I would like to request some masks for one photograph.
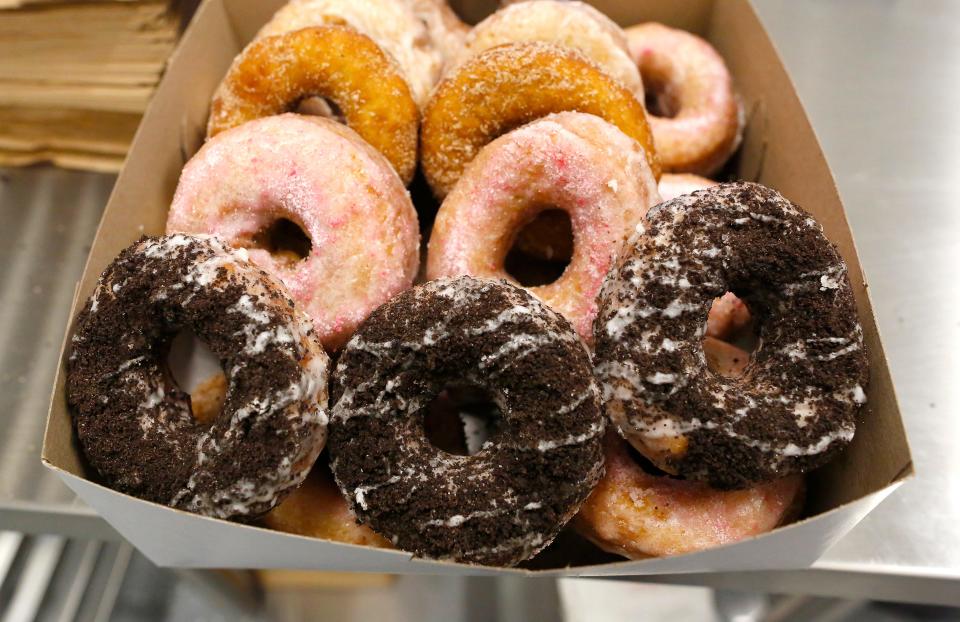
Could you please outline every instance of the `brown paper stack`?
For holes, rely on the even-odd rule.
[[[45,161],[68,167],[108,171],[118,171],[134,133],[177,39],[180,5],[166,0],[125,0],[57,2],[46,0],[0,0],[0,165],[23,165]]]

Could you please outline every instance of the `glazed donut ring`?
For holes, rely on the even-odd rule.
[[[502,8],[475,26],[466,37],[462,50],[452,65],[456,66],[480,52],[502,44],[526,41],[542,41],[577,49],[594,62],[612,77],[618,80],[642,102],[645,93],[639,71],[630,54],[625,33],[617,24],[595,8],[583,2],[563,0],[529,0]]]
[[[384,54],[374,41],[349,26],[334,24],[327,24],[254,40],[235,60],[213,97],[207,132],[208,138],[249,121],[290,111],[303,99],[318,96],[328,99],[339,107],[346,124],[389,160],[406,185],[412,179],[417,159],[418,110],[405,80],[392,60]]]
[[[657,102],[654,108],[675,113],[668,117],[649,113],[649,120],[664,171],[694,173],[708,176],[720,169],[737,148],[741,140],[744,121],[742,106],[733,88],[732,79],[723,59],[709,43],[690,33],[652,22],[626,28],[629,48],[644,80],[645,86]]]
[[[571,232],[569,220],[554,212],[544,212],[520,232],[516,241],[516,247],[524,253],[533,257],[547,260],[568,261],[573,251]],[[658,190],[662,201],[670,200],[678,196],[715,185],[717,182],[692,174],[679,174],[663,173],[659,179]]]
[[[711,488],[705,484],[649,473],[633,459],[625,442],[612,430],[605,437],[605,474],[572,522],[578,532],[603,550],[633,559],[691,553],[732,543],[767,532],[788,521],[798,512],[803,496],[803,475],[794,475],[744,490],[724,491]]]
[[[408,84],[414,100],[421,106],[425,103],[432,88],[439,80],[444,61],[442,46],[449,44],[440,29],[451,23],[442,21],[438,7],[429,7],[426,0],[292,0],[279,9],[257,34],[256,38],[273,36],[330,22],[331,18],[348,25],[372,39],[397,65]],[[434,40],[435,36],[444,37],[439,41]]]
[[[715,186],[659,205],[647,212],[646,228],[631,239],[621,260],[605,281],[595,328],[595,371],[603,389],[605,412],[628,441],[662,470],[722,488],[744,487],[814,468],[828,461],[852,440],[868,374],[862,334],[844,262],[815,220],[773,190],[753,183],[740,182]],[[728,379],[708,371],[701,343],[708,309],[715,298],[728,290],[745,301],[760,327],[761,344],[741,377]]]
[[[233,245],[246,247],[253,261],[282,280],[300,307],[312,317],[320,341],[330,350],[338,349],[372,310],[413,283],[419,265],[419,231],[416,212],[404,186],[385,158],[346,126],[322,118],[287,114],[255,120],[211,138],[184,167],[168,215],[167,232],[217,234]],[[258,235],[283,218],[297,224],[312,242],[307,256],[293,264],[257,245]]]
[[[333,474],[358,518],[401,548],[420,556],[480,564],[511,565],[530,557],[549,544],[585,499],[603,472],[601,440],[604,427],[587,351],[569,323],[522,290],[504,282],[461,277],[430,282],[403,293],[375,311],[347,345],[336,366],[329,447]],[[493,434],[475,455],[452,455],[434,447],[425,436],[423,419],[425,407],[449,384],[483,387],[502,412]]]
[[[213,517],[251,519],[267,511],[304,480],[326,439],[327,357],[316,340],[309,319],[296,310],[282,286],[249,261],[244,250],[232,250],[216,238],[178,235],[143,239],[124,250],[103,273],[77,321],[68,368],[68,397],[80,445],[88,462],[105,484],[122,493]],[[226,400],[220,413],[210,424],[198,425],[191,414],[190,397],[172,382],[165,360],[171,339],[183,327],[188,327],[220,358],[227,376]]]
[[[586,341],[592,341],[592,324],[596,311],[596,298],[606,273],[615,260],[624,241],[651,206],[659,202],[656,184],[640,144],[597,116],[574,112],[553,114],[499,137],[481,150],[438,210],[429,244],[426,275],[428,279],[465,274],[481,277],[511,279],[503,264],[518,232],[548,206],[569,213],[575,240],[572,259],[561,276],[551,283],[528,290],[567,318]]]
[[[443,198],[449,193],[467,165],[487,143],[510,130],[552,113],[573,110],[596,115],[610,122],[642,146],[655,177],[659,176],[659,165],[643,107],[632,93],[575,50],[541,42],[525,42],[498,46],[471,57],[438,85],[425,110],[421,131],[423,172],[436,196]]]

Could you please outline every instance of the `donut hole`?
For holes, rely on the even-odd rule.
[[[299,114],[309,116],[317,116],[330,119],[338,122],[342,124],[346,124],[346,118],[342,110],[334,101],[319,95],[309,95],[298,100],[290,107],[290,111]]]
[[[279,218],[255,234],[253,240],[253,246],[268,251],[279,263],[289,265],[295,264],[309,256],[312,249],[312,242],[301,226],[293,221],[286,218]]]
[[[449,454],[465,456],[479,453],[487,442],[497,435],[502,423],[502,413],[489,392],[480,387],[469,385],[451,385],[444,388],[425,408],[423,422],[424,432],[427,439],[433,446]]]
[[[718,375],[729,378],[735,378],[741,376],[752,359],[760,344],[758,325],[746,302],[736,296],[730,291],[715,299],[708,315],[702,346],[708,369]]]
[[[644,90],[645,106],[649,114],[662,118],[674,118],[679,114],[681,106],[676,90],[662,73],[649,66],[641,65],[640,69]]]
[[[209,347],[187,327],[179,331],[170,342],[167,358],[167,368],[171,379],[176,386],[190,395],[191,411],[195,420],[201,424],[208,424],[220,413],[225,399],[227,383],[219,360]]]
[[[572,255],[574,243],[571,220],[567,211],[553,208],[548,208],[539,213],[533,220],[518,231],[504,262],[505,271],[523,287],[536,287],[552,283],[561,277],[569,264]]]

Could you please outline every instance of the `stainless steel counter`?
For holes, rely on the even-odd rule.
[[[952,278],[960,264],[960,190],[952,178],[960,160],[960,2],[945,0],[755,0],[805,103],[838,180],[870,286],[914,454],[918,476],[895,493],[809,570],[794,572],[674,576],[643,580],[714,585],[735,589],[765,590],[960,604],[960,452],[953,446],[960,441],[960,290]],[[0,528],[53,533],[115,539],[116,534],[42,468],[37,457],[53,370],[70,298],[112,178],[46,169],[7,172],[0,182],[0,415]]]
[[[117,537],[114,531],[77,499],[59,480],[40,465],[39,454],[48,403],[63,333],[76,283],[82,271],[99,218],[114,180],[112,176],[81,173],[48,168],[3,171],[0,177],[0,304],[0,528],[34,533],[51,532],[96,538]]]
[[[949,0],[753,0],[780,51],[819,136],[839,186],[867,278],[913,452],[917,476],[890,497],[808,571],[664,578],[676,582],[694,582],[741,589],[814,592],[826,594],[960,604],[960,377],[960,288],[957,284],[960,251],[960,2]]]

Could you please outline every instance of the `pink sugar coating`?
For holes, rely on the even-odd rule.
[[[658,186],[662,201],[665,202],[686,194],[713,186],[720,183],[694,174],[678,173],[664,173],[661,177]]]
[[[795,475],[742,490],[718,490],[702,483],[648,474],[628,454],[626,442],[619,438],[607,438],[606,473],[576,520],[579,527],[603,549],[634,558],[690,553],[739,541],[771,530],[784,521],[802,498],[804,489],[804,476]]]
[[[322,343],[329,349],[339,348],[373,309],[412,284],[418,268],[419,231],[416,213],[403,184],[386,159],[345,126],[324,119],[286,114],[255,120],[222,133],[209,140],[184,168],[168,215],[167,232],[215,234],[234,246],[246,246],[253,261],[282,280],[299,307],[311,316]],[[280,264],[267,251],[251,247],[254,236],[280,218],[286,218],[300,225],[312,241],[311,254],[291,268]]]
[[[529,290],[566,317],[585,340],[592,342],[592,322],[597,312],[596,297],[606,273],[619,252],[623,240],[643,218],[648,208],[660,201],[655,182],[641,146],[614,126],[593,115],[565,112],[548,116],[502,136],[481,150],[441,206],[430,238],[427,265],[427,279],[466,274],[481,277],[512,278],[504,271],[504,260],[517,232],[544,208],[564,209],[570,216],[575,241],[573,257],[564,274],[556,282]]]

